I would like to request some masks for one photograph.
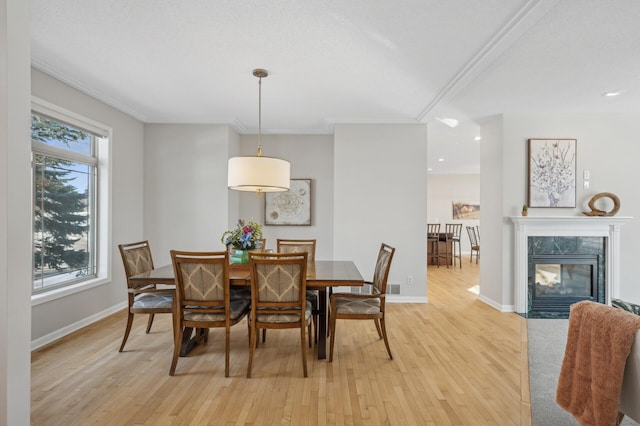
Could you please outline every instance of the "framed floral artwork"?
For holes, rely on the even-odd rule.
[[[528,207],[559,207],[576,208],[576,139],[528,139]]]
[[[298,225],[307,226],[311,225],[311,179],[290,179],[290,190],[283,192],[270,192],[265,194],[265,225]]]

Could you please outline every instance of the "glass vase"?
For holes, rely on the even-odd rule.
[[[235,249],[231,249],[230,258],[231,265],[232,264],[248,264],[249,262],[249,250]]]

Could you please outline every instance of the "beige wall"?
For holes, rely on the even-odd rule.
[[[427,212],[426,191],[427,178],[426,161],[427,125],[350,125],[342,124],[335,127],[334,150],[334,259],[353,259],[366,279],[371,279],[378,250],[382,241],[397,248],[389,278],[389,284],[400,284],[401,294],[407,301],[426,301],[426,243],[425,232]],[[407,284],[407,276],[413,277],[413,284]]]
[[[204,251],[224,249],[219,237],[227,228],[229,220],[230,200],[227,185],[227,163],[231,145],[237,144],[237,136],[225,125],[191,124],[145,124],[144,132],[144,234],[152,246],[155,264],[159,265],[171,263],[169,251],[173,249],[183,250]]]

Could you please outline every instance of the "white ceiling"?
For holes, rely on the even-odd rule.
[[[32,63],[37,68],[146,123],[226,123],[241,133],[258,133],[258,83],[251,70],[264,67],[270,74],[262,84],[262,132],[277,134],[332,134],[334,123],[430,123],[429,157],[450,156],[437,166],[450,172],[477,171],[479,143],[472,139],[482,118],[499,113],[579,113],[640,112],[640,0],[405,0],[401,1],[381,0],[107,0],[30,0]],[[462,124],[454,131],[436,121],[434,117],[454,117]],[[622,95],[610,99],[600,95],[610,90],[624,90]]]

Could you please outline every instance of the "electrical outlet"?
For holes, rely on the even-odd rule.
[[[588,188],[589,190],[590,186],[589,181],[586,181],[586,179],[583,183],[583,189],[587,190]]]
[[[413,284],[413,277],[411,276],[407,276],[407,284],[409,285]]]

